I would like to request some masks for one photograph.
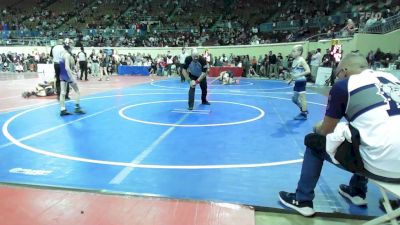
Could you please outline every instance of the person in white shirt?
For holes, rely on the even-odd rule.
[[[134,63],[131,57],[129,55],[128,57],[127,55],[126,60],[127,65],[133,65]]]
[[[56,78],[55,86],[55,90],[57,94],[57,98],[59,101],[61,92],[60,83],[60,62],[62,59],[63,54],[65,50],[63,45],[63,41],[61,38],[59,41],[58,39],[58,44],[53,47],[50,52],[50,55],[53,59],[55,74],[55,80]],[[66,87],[66,92],[65,99],[69,100],[69,86]]]
[[[367,29],[373,26],[377,21],[377,19],[376,18],[371,16],[366,22],[365,27]]]
[[[225,56],[225,54],[221,54],[223,55],[220,57],[220,61],[223,65],[224,64],[228,62],[228,57]]]
[[[179,56],[179,69],[178,69],[180,77],[181,77],[181,81],[182,83],[185,82],[185,78],[182,73],[183,66],[185,65],[185,60],[188,55],[189,57],[189,54],[187,53],[185,48],[182,48],[182,51],[180,55]]]
[[[91,54],[90,57],[91,65],[91,69],[92,77],[97,77],[99,76],[100,68],[98,55],[94,49],[93,49]]]
[[[85,52],[84,51],[84,47],[81,47],[81,51],[77,54],[78,58],[79,65],[81,73],[80,78],[81,81],[83,78],[83,74],[85,74],[85,81],[88,81],[87,74],[88,74],[87,61],[87,57]]]
[[[121,58],[117,51],[118,50],[113,50],[113,52],[112,59],[114,63],[113,62],[113,66],[112,73],[117,72],[117,69],[120,62]]]
[[[316,51],[316,53],[312,55],[310,64],[311,66],[311,78],[312,82],[315,82],[317,74],[318,69],[322,61],[321,49],[319,47]]]
[[[352,130],[350,146],[340,150],[343,155],[350,151],[356,154],[355,149],[359,149],[359,158],[348,154],[344,161],[340,161],[338,155],[339,149],[333,157],[340,162],[339,167],[351,171],[353,175],[348,185],[343,184],[339,186],[338,192],[356,206],[363,206],[367,205],[366,196],[368,178],[386,182],[400,183],[400,81],[390,73],[370,70],[365,57],[357,53],[350,53],[344,57],[337,67],[336,77],[340,80],[334,84],[329,94],[328,102],[324,119],[314,127],[315,135],[320,135],[322,141],[313,141],[323,146],[306,147],[300,178],[295,193],[280,192],[279,197],[282,204],[297,211],[305,216],[311,216],[315,213],[313,206],[314,191],[320,176],[324,160],[334,162],[327,152],[328,143],[324,143],[324,136],[332,134],[343,117],[349,122],[348,127]],[[353,168],[356,163],[355,158],[360,166],[362,168]]]
[[[350,19],[348,19],[347,22],[346,26],[342,29],[342,37],[346,37],[354,35],[354,34],[357,29],[355,26],[355,23]]]
[[[204,59],[205,58],[208,65],[212,64],[211,63],[212,56],[208,49],[207,48],[203,54]]]
[[[166,65],[168,76],[169,77],[171,77],[172,73],[173,59],[173,57],[170,51],[167,52],[166,60],[167,66]]]

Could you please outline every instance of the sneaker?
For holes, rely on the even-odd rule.
[[[64,116],[71,115],[73,114],[71,113],[66,110],[62,110],[60,113],[60,116]]]
[[[365,195],[364,193],[364,196],[360,196],[362,195],[352,193],[350,186],[342,184],[339,187],[338,191],[341,195],[349,200],[355,205],[359,206],[363,206],[367,205],[367,203]]]
[[[307,120],[307,114],[305,113],[301,113],[295,117],[294,120]]]
[[[79,107],[77,108],[75,108],[74,113],[79,114],[85,114],[85,112]]]
[[[279,193],[279,198],[281,203],[286,206],[298,212],[304,216],[312,216],[316,213],[315,212],[313,208],[313,202],[311,201],[306,201],[300,202],[296,200],[296,194],[294,193],[290,193],[282,191],[280,192]]]
[[[210,102],[208,101],[204,101],[203,100],[202,105],[210,105]]]

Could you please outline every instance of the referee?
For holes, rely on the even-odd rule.
[[[190,82],[189,97],[188,102],[188,110],[193,110],[195,93],[195,88],[198,83],[202,91],[201,99],[203,105],[210,105],[206,98],[207,96],[207,82],[206,78],[207,74],[206,75],[207,69],[207,63],[205,58],[199,55],[196,49],[193,49],[191,56],[186,57],[185,62],[183,66],[182,73],[186,80]]]
[[[88,81],[87,74],[88,76],[87,57],[87,56],[84,50],[84,47],[80,47],[81,51],[77,54],[81,73],[80,76],[80,80],[84,79],[83,78],[83,74],[85,74],[85,81]]]
[[[56,85],[55,87],[57,95],[57,99],[60,100],[60,95],[61,91],[60,84],[60,61],[62,61],[64,52],[65,51],[62,39],[59,39],[57,44],[51,49],[50,54],[50,55],[53,59],[55,73]],[[65,99],[67,100],[71,99],[69,97],[69,85],[67,85]]]

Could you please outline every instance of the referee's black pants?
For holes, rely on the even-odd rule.
[[[204,78],[200,83],[200,87],[202,91],[201,99],[203,104],[204,103],[207,102],[207,80],[205,76]],[[194,104],[195,91],[195,87],[190,87],[189,92],[189,97],[188,104],[189,108],[193,108]],[[192,80],[196,80],[199,78],[194,76],[190,74],[189,74],[190,79]]]
[[[82,80],[83,76],[84,73],[85,75],[85,80],[88,80],[87,76],[88,74],[87,61],[79,61],[80,71],[81,71],[80,80]]]

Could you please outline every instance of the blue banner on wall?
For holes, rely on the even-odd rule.
[[[121,75],[145,75],[145,76],[149,75],[149,66],[129,66],[121,65],[119,66],[118,67],[118,74]]]

